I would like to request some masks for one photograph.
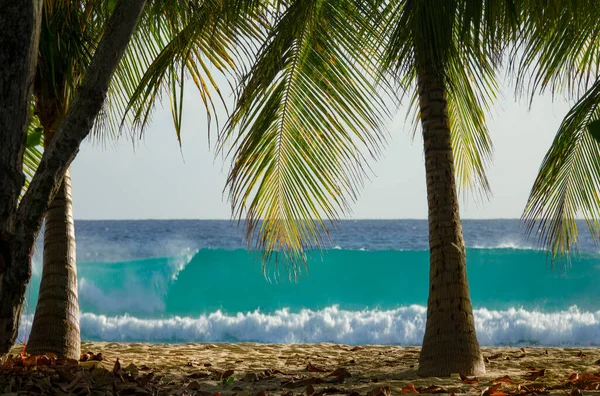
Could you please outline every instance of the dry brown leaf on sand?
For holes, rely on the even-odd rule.
[[[310,372],[327,372],[327,370],[316,366],[312,364],[309,362],[306,368],[307,371]]]
[[[431,386],[424,388],[417,388],[418,393],[423,394],[431,394],[444,393],[448,393],[447,389],[444,388],[436,385],[431,385]]]
[[[492,384],[503,383],[505,383],[513,385],[517,385],[521,383],[512,379],[510,376],[506,375],[505,376],[498,378],[492,381]]]
[[[545,374],[546,369],[540,369],[542,370],[532,371],[530,372],[525,375],[525,379],[526,378],[529,380],[535,381],[536,378],[543,377]]]
[[[476,384],[479,382],[477,378],[478,377],[472,377],[470,378],[465,375],[461,373],[459,373],[460,380],[464,383],[469,384]]]
[[[367,393],[367,396],[391,396],[391,391],[390,387],[386,386],[384,387],[378,387],[373,389]]]
[[[401,393],[408,393],[415,394],[419,394],[419,391],[417,390],[412,382],[408,382],[410,383],[405,384],[401,391]]]

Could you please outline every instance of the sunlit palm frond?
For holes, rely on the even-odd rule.
[[[496,71],[499,67],[498,59],[490,52],[472,51],[469,46],[459,47],[460,55],[452,58],[447,71],[448,77],[448,112],[458,187],[474,192],[480,192],[484,198],[492,192],[486,174],[486,168],[492,161],[493,148],[486,122],[486,116],[496,98],[498,87],[496,80]]]
[[[323,217],[333,221],[348,210],[347,197],[354,198],[364,178],[365,160],[360,147],[365,147],[376,157],[383,138],[378,129],[388,114],[383,102],[373,83],[379,78],[375,66],[379,53],[356,3],[348,0],[305,0],[291,2],[278,18],[268,41],[261,50],[249,76],[244,80],[237,105],[222,139],[222,147],[232,143],[233,164],[227,183],[235,217],[246,219],[248,242],[263,252],[264,264],[269,257],[282,258],[292,271],[291,276],[296,275],[305,250],[321,246],[327,228]]]
[[[577,215],[583,215],[594,238],[600,236],[600,171],[600,146],[586,129],[592,120],[600,119],[600,80],[597,81],[569,112],[563,121],[551,146],[544,159],[531,191],[523,216],[528,231],[537,235],[541,243],[550,250],[553,256],[568,252],[577,241],[578,231],[576,221]]]
[[[36,116],[32,116],[31,122],[28,127],[27,138],[25,149],[23,156],[23,172],[25,176],[25,183],[23,189],[22,194],[26,191],[32,178],[36,171],[41,160],[44,140],[43,128],[40,126],[39,121]]]
[[[169,97],[177,139],[181,142],[181,127],[183,111],[183,92],[188,78],[195,85],[206,110],[209,122],[216,115],[215,99],[225,106],[224,99],[214,77],[215,72],[223,75],[231,81],[234,73],[238,73],[243,69],[245,52],[249,45],[246,38],[258,34],[260,21],[250,17],[255,13],[253,2],[248,0],[204,1],[188,1],[171,3],[157,2],[145,12],[118,70],[109,94],[108,101],[96,128],[97,136],[109,133],[115,134],[123,127],[142,133],[149,120],[155,104],[164,96]]]
[[[579,97],[594,83],[600,72],[600,25],[598,21],[600,13],[597,2],[588,0],[535,0],[526,2],[522,12],[522,32],[511,56],[511,66],[517,76],[517,92],[530,94],[532,96],[550,89],[554,93],[563,93],[571,97]]]

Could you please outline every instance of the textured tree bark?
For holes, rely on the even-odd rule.
[[[32,245],[28,247],[24,246],[16,234],[17,216],[17,203],[24,181],[22,169],[23,153],[25,146],[32,86],[35,70],[40,30],[42,0],[3,0],[0,15],[0,194],[0,358],[10,349],[18,332],[18,319],[21,314],[26,286],[31,273],[30,256]]]
[[[75,229],[72,208],[72,191],[70,173],[68,169],[63,179],[61,186],[49,207],[45,217],[43,264],[43,269],[36,308],[30,335],[27,341],[27,352],[33,355],[39,355],[51,352],[60,357],[79,359],[80,353],[80,336],[76,257]],[[52,114],[47,120],[40,116],[45,133],[44,143],[49,144],[53,137],[54,124],[59,118],[58,114]]]
[[[44,215],[60,186],[65,173],[78,151],[80,143],[89,134],[94,120],[102,107],[110,81],[130,39],[145,4],[146,0],[121,0],[117,4],[77,94],[49,146],[45,151],[38,169],[14,216],[17,197],[9,203],[0,202],[0,208],[8,208],[9,214],[0,211],[0,227],[11,223],[3,217],[13,221],[15,231],[6,235],[5,231],[0,240],[8,248],[10,258],[3,275],[0,290],[0,355],[7,352],[15,340],[20,320],[25,292],[31,274],[30,255]],[[23,95],[22,90],[30,92],[39,30],[40,1],[9,0],[3,3],[9,6],[6,12],[3,7],[0,34],[0,54],[7,53],[16,57],[18,63],[32,66],[28,69],[21,66],[20,73],[13,73],[15,78],[20,79],[23,85],[17,85],[4,74],[0,78],[0,96],[5,92],[10,93],[10,86],[18,87],[10,99],[17,100],[24,96],[25,116],[29,107],[29,95]],[[23,117],[22,124],[6,123],[19,131],[21,139],[20,145],[6,151],[15,162],[21,158],[26,137],[27,117]],[[0,163],[0,173],[6,169],[13,170],[18,167],[22,185],[21,162],[15,165],[4,159]],[[8,55],[0,55],[0,69],[6,65],[9,70],[13,69]],[[24,62],[23,48],[29,48],[29,42],[33,40],[28,62]],[[4,127],[5,119],[14,114],[4,113],[0,117],[0,127]],[[24,12],[19,7],[37,11],[35,18]],[[6,139],[4,130],[0,135],[0,147]],[[15,27],[19,35],[5,33]],[[0,109],[7,98],[2,98],[0,104]],[[12,129],[5,134],[17,134]],[[30,26],[29,30],[23,28],[22,24]],[[18,183],[12,182],[6,186],[18,185]],[[28,71],[27,79],[21,76]],[[37,29],[37,36],[30,32]],[[0,190],[4,187],[0,182]]]
[[[427,74],[421,73],[418,77],[419,101],[424,144],[428,205],[430,260],[430,284],[425,335],[419,361],[418,374],[422,376],[448,376],[452,373],[462,373],[468,375],[482,374],[486,371],[476,335],[466,270],[466,255],[459,212],[458,199],[456,189],[454,163],[447,109],[446,91],[442,79],[433,73]]]

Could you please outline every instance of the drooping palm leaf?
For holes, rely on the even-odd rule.
[[[113,81],[106,107],[96,126],[97,135],[116,134],[123,127],[141,134],[148,123],[155,104],[164,96],[169,97],[177,139],[181,142],[181,127],[183,111],[183,94],[186,80],[190,79],[196,87],[203,102],[209,121],[216,115],[215,96],[225,105],[221,92],[213,76],[216,71],[232,82],[233,75],[242,71],[250,39],[256,39],[262,21],[255,19],[255,0],[189,0],[181,2],[157,2],[145,12]]]
[[[358,2],[347,0],[290,1],[280,14],[273,12],[275,25],[250,73],[243,82],[237,105],[222,138],[222,147],[232,144],[233,163],[227,183],[235,217],[246,219],[248,241],[253,247],[262,251],[265,259],[271,257],[282,258],[292,271],[291,277],[296,275],[305,250],[321,246],[327,227],[323,218],[334,220],[348,211],[348,198],[355,198],[364,178],[365,159],[360,148],[365,147],[373,157],[378,154],[384,136],[378,130],[388,114],[383,101],[374,84],[379,77],[376,65],[380,55],[374,32],[367,22]]]
[[[529,232],[535,231],[542,244],[550,249],[552,255],[568,252],[577,241],[578,233],[576,218],[581,214],[586,219],[589,229],[595,240],[600,234],[600,195],[600,145],[586,129],[592,120],[600,119],[600,80],[598,80],[570,111],[564,119],[552,144],[544,159],[531,191],[523,216]]]
[[[598,199],[600,192],[598,169],[600,165],[600,148],[588,130],[589,124],[600,117],[599,107],[600,103],[600,38],[599,11],[595,5],[586,0],[568,0],[558,4],[551,0],[536,0],[546,6],[527,9],[523,38],[519,44],[516,55],[519,77],[517,86],[520,92],[532,95],[549,90],[578,100],[563,121],[550,148],[545,157],[531,191],[522,218],[529,232],[535,234],[543,246],[548,249],[553,257],[570,251],[576,244],[578,236],[577,217],[583,215],[591,233],[596,238],[599,234],[598,221],[600,210]]]

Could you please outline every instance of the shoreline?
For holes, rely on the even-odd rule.
[[[139,377],[153,372],[153,378],[159,378],[162,389],[186,389],[192,394],[255,395],[262,391],[277,394],[307,394],[320,392],[346,394],[356,392],[363,395],[377,388],[389,388],[392,394],[402,393],[402,389],[410,389],[410,382],[423,393],[481,394],[499,378],[508,376],[510,381],[504,381],[496,391],[505,394],[568,394],[575,386],[567,380],[575,373],[600,373],[600,347],[579,348],[483,347],[482,352],[486,360],[486,373],[478,377],[477,383],[462,382],[457,374],[447,378],[419,378],[416,373],[420,347],[405,347],[377,345],[352,346],[326,343],[314,344],[200,343],[164,344],[104,342],[82,342],[82,352],[103,353],[103,362],[83,362],[80,367],[101,367],[111,372],[118,357],[120,367],[135,371]],[[20,353],[22,346],[15,346],[12,353]],[[336,371],[343,374],[343,378],[332,374]]]

